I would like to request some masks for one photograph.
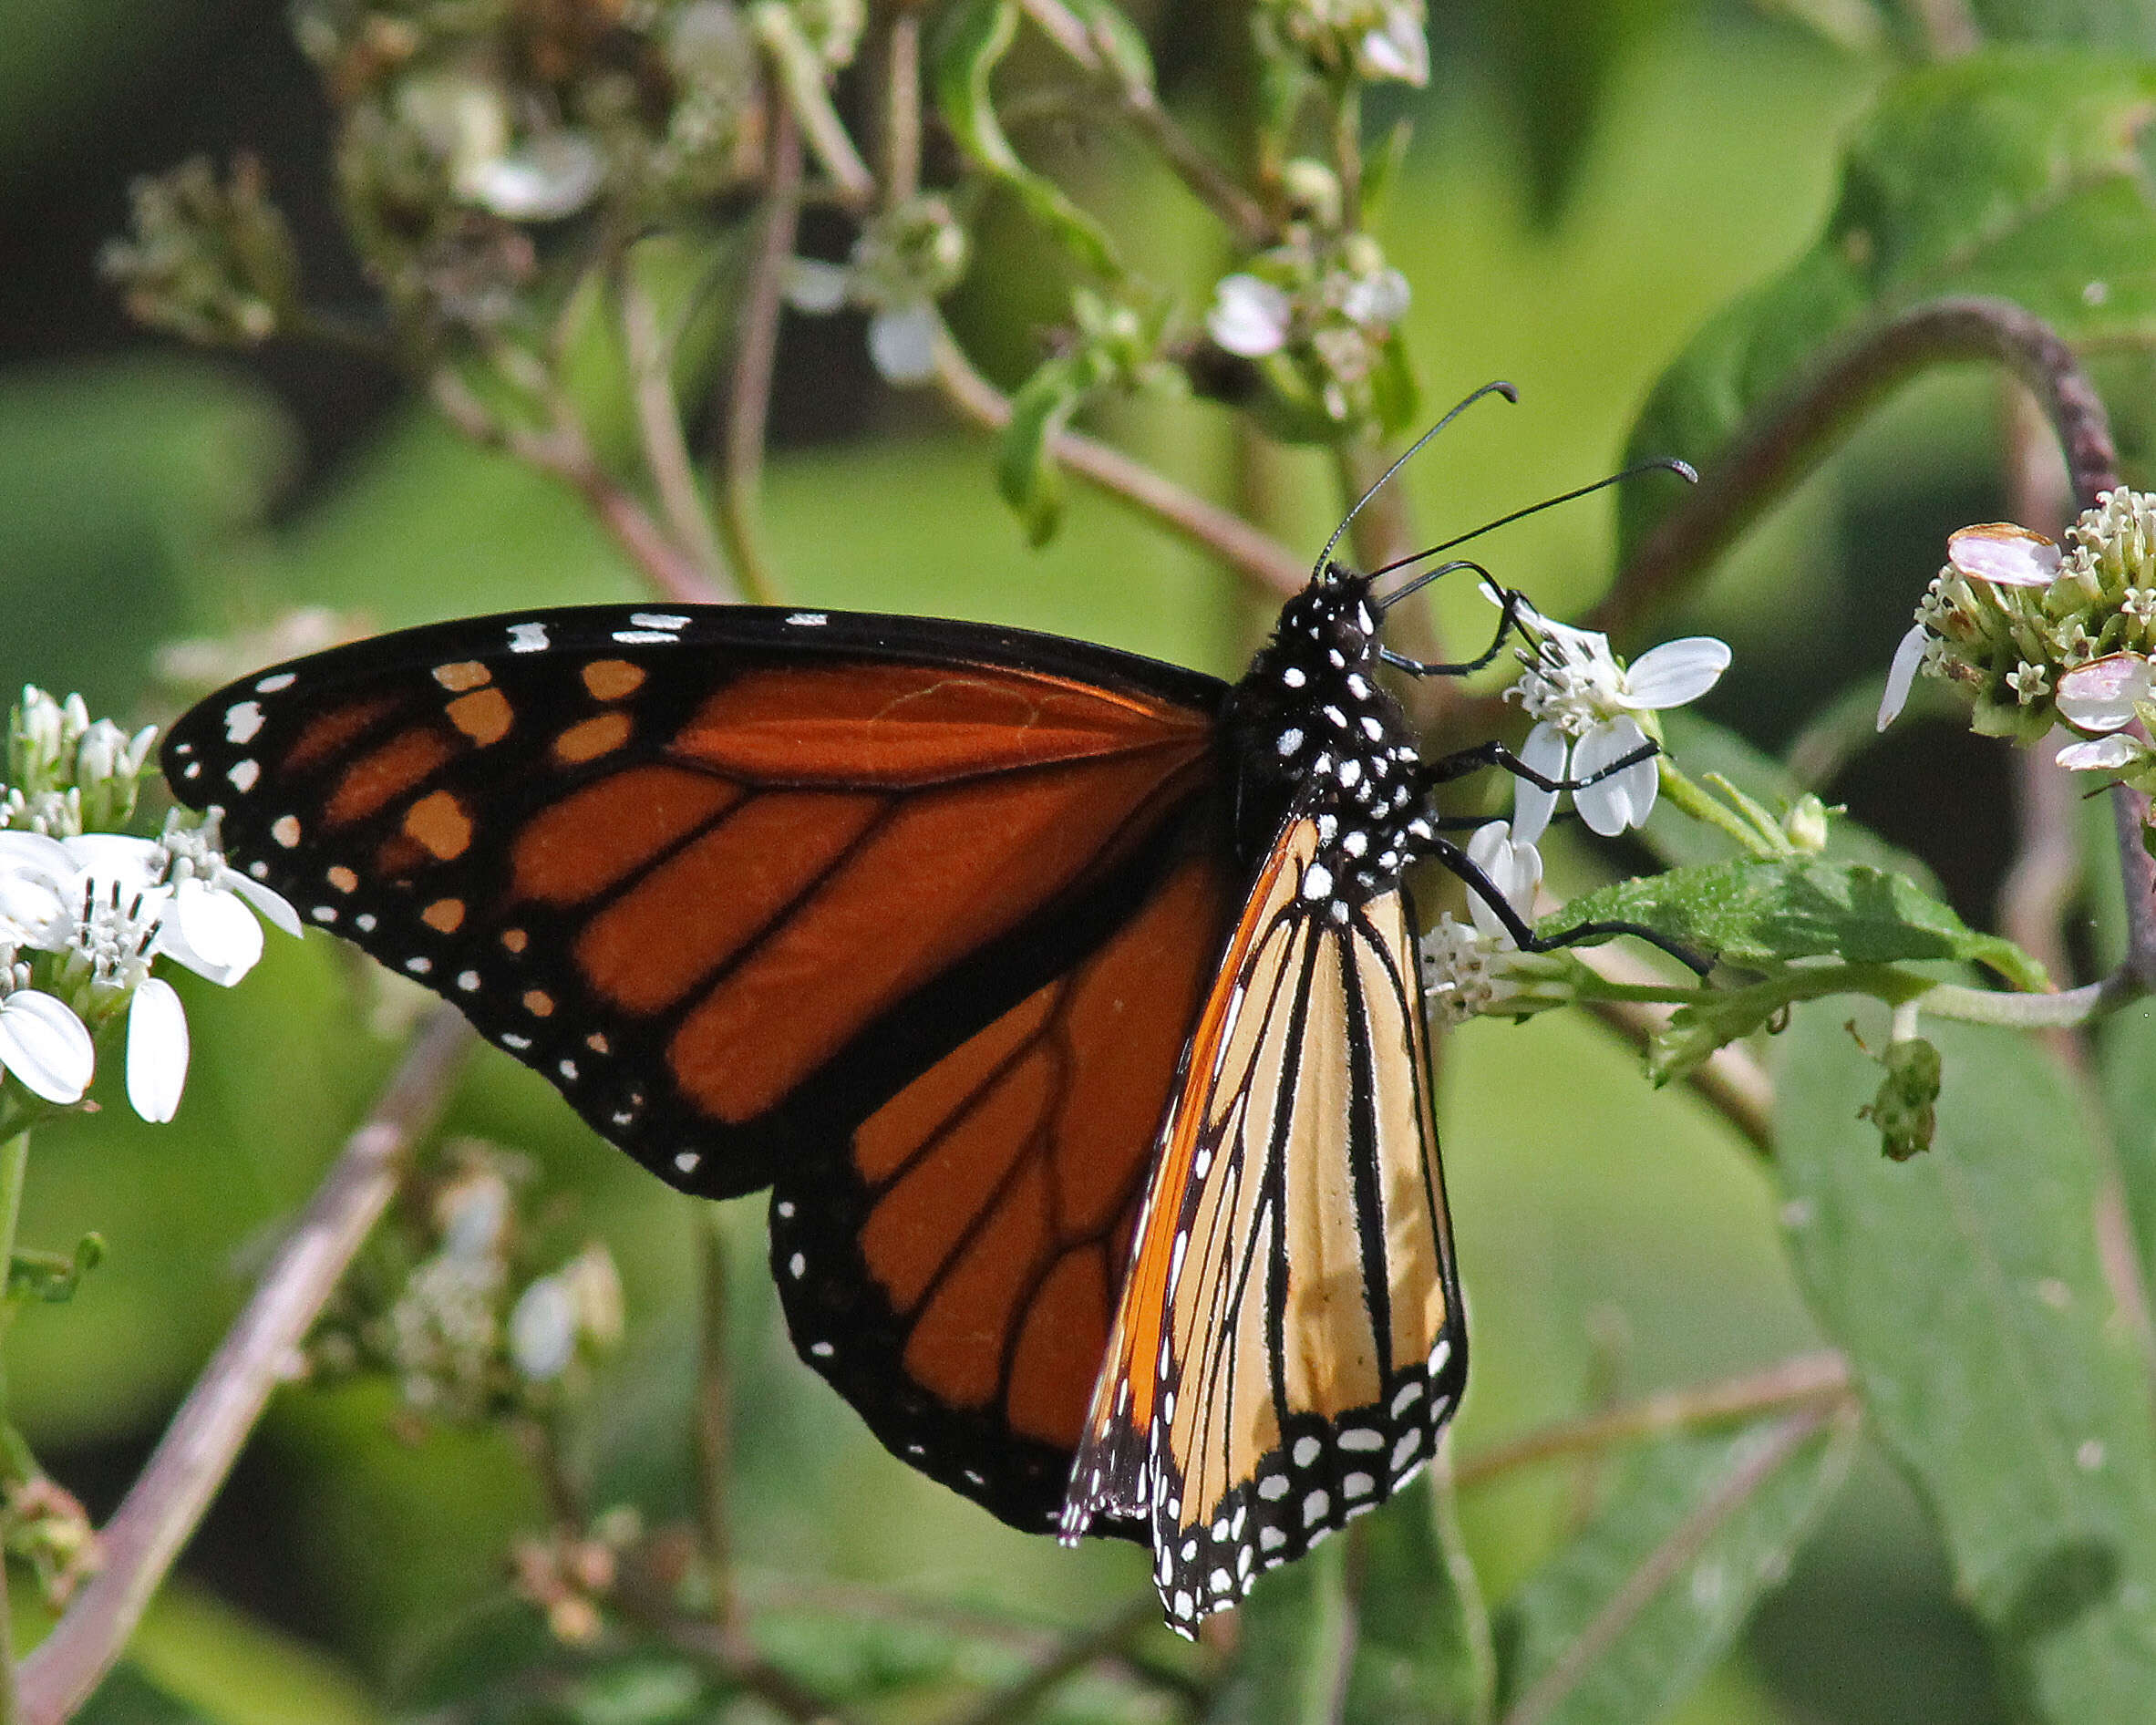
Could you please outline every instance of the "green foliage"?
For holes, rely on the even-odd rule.
[[[1832,1005],[1802,1009],[1782,1043],[1775,1134],[1791,1250],[1817,1312],[1854,1365],[1874,1429],[1917,1485],[1945,1533],[1961,1587],[1990,1629],[1997,1653],[2037,1716],[2078,1724],[2142,1718],[2156,1671],[2156,1439],[2146,1358],[2120,1300],[2146,1298],[2117,1286],[2105,1243],[2108,1175],[2081,1101],[2058,1069],[2026,1039],[1996,1031],[1940,1024],[1934,1032],[1946,1071],[1932,1153],[1903,1164],[1875,1155],[1860,1115],[1875,1080]]]
[[[2156,333],[2156,209],[2138,142],[2156,88],[2156,69],[2120,56],[2062,50],[1997,50],[1907,73],[1888,88],[1849,146],[1837,204],[1818,243],[1780,274],[1721,311],[1664,374],[1629,438],[1629,459],[1672,455],[1709,466],[1748,416],[1770,403],[1847,334],[1924,300],[1948,294],[1994,294],[2027,306],[2071,341],[2145,341]],[[1635,548],[1674,501],[1656,488],[1635,487],[1620,500],[1623,544]]]
[[[1831,955],[1859,966],[1924,960],[1958,959],[1984,963],[2025,989],[2044,987],[2043,969],[2005,939],[1970,929],[1951,908],[1928,896],[1903,876],[1865,864],[1795,859],[1705,863],[1614,883],[1573,900],[1538,932],[1551,935],[1586,921],[1625,920],[1645,924],[1724,963],[1752,968]]]
[[[1853,1424],[1800,1411],[1728,1435],[1667,1439],[1638,1455],[1584,1528],[1531,1576],[1505,1607],[1496,1624],[1507,1715],[1569,1725],[1606,1725],[1663,1717],[1726,1651],[1762,1593],[1777,1585],[1847,1472],[1854,1446]]]

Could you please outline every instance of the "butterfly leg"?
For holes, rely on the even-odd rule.
[[[1430,789],[1490,767],[1497,767],[1547,791],[1574,791],[1593,785],[1660,754],[1660,746],[1651,740],[1585,777],[1552,779],[1528,765],[1504,745],[1494,741],[1465,749],[1422,764],[1424,788]]]
[[[1704,978],[1713,968],[1714,962],[1645,924],[1616,920],[1583,922],[1551,937],[1538,936],[1487,874],[1460,846],[1439,836],[1429,842],[1429,852],[1445,864],[1491,909],[1520,951],[1538,953],[1557,950],[1619,935],[1631,935],[1658,948]]]
[[[1520,608],[1527,603],[1523,594],[1516,590],[1502,589],[1501,620],[1490,646],[1474,659],[1454,663],[1421,662],[1380,647],[1381,661],[1409,675],[1418,677],[1457,677],[1469,675],[1488,666],[1499,656],[1510,636],[1518,628]]]

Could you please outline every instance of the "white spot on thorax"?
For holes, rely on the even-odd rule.
[[[1305,737],[1300,728],[1291,728],[1281,733],[1276,746],[1278,754],[1284,759],[1292,757],[1302,746]]]
[[[1281,680],[1284,686],[1290,688],[1300,688],[1305,685],[1306,677],[1300,667],[1291,665],[1284,667],[1281,673]]]

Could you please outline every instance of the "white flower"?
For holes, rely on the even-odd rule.
[[[2096,739],[2079,742],[2060,749],[2054,759],[2059,766],[2075,770],[2119,770],[2137,766],[2151,757],[2150,747],[2132,736],[2114,734]]]
[[[2048,692],[2048,669],[2041,665],[2024,662],[2006,674],[2005,680],[2006,686],[2014,690],[2021,705],[2031,705]]]
[[[1543,864],[1533,841],[1516,837],[1515,828],[1503,821],[1491,821],[1475,830],[1466,847],[1466,854],[1523,921],[1532,923],[1536,895],[1543,875]],[[1480,893],[1469,891],[1469,908],[1474,927],[1486,937],[1510,947],[1512,938],[1499,915]]]
[[[1516,985],[1506,976],[1503,955],[1512,950],[1509,938],[1492,939],[1472,924],[1463,924],[1446,913],[1422,940],[1419,950],[1425,999],[1445,1021],[1457,1024],[1491,1008],[1516,993]]]
[[[0,969],[0,1066],[42,1100],[64,1105],[77,1102],[87,1090],[94,1071],[94,1048],[88,1029],[67,1005],[52,996],[28,987],[28,966],[12,963]]]
[[[597,144],[579,131],[555,130],[532,138],[517,148],[461,165],[456,175],[456,189],[460,197],[509,222],[552,222],[583,210],[599,192],[606,178],[607,160]]]
[[[1673,708],[1697,698],[1713,687],[1731,660],[1728,645],[1709,636],[1688,637],[1653,647],[1627,669],[1615,659],[1604,635],[1529,615],[1526,620],[1541,637],[1536,657],[1522,655],[1524,675],[1507,697],[1517,697],[1529,716],[1538,720],[1520,751],[1523,763],[1548,780],[1586,780],[1648,747],[1649,739],[1631,712]],[[1645,822],[1656,801],[1659,774],[1651,756],[1575,790],[1572,796],[1583,822],[1599,834],[1610,837]],[[1522,779],[1515,785],[1513,834],[1523,843],[1538,841],[1556,807],[1557,793]]]
[[[1286,344],[1293,317],[1293,300],[1284,289],[1253,274],[1238,272],[1222,278],[1215,288],[1215,302],[1206,316],[1207,328],[1216,344],[1225,351],[1256,359],[1278,351]]]
[[[1356,324],[1366,328],[1391,326],[1407,315],[1412,293],[1406,275],[1397,268],[1386,267],[1371,274],[1356,277],[1341,294],[1340,308],[1344,315]]]
[[[562,1276],[542,1276],[528,1286],[511,1311],[509,1322],[509,1349],[517,1369],[529,1381],[541,1384],[560,1377],[573,1359],[580,1329],[578,1304],[574,1293]]]
[[[1428,84],[1429,73],[1429,46],[1422,22],[1422,6],[1416,5],[1398,5],[1387,7],[1382,27],[1370,30],[1362,37],[1357,51],[1357,70],[1366,77],[1398,79],[1420,88]]]

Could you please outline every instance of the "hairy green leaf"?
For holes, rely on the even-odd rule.
[[[1957,958],[1986,964],[2024,989],[2047,986],[2042,967],[2006,940],[1970,929],[1954,911],[1898,873],[1863,864],[1795,858],[1784,861],[1736,861],[1674,869],[1658,875],[1620,882],[1573,900],[1543,922],[1538,932],[1554,935],[1584,921],[1621,920],[1643,924],[1708,955],[1744,966],[1831,955],[1859,965]]]
[[[1836,1003],[1800,1010],[1781,1041],[1775,1134],[1793,1255],[1816,1314],[1853,1361],[1874,1430],[1914,1482],[1943,1530],[1962,1593],[1984,1621],[2031,1715],[2066,1725],[2145,1720],[2156,1685],[2156,1432],[2148,1366],[2107,1276],[2104,1238],[2113,1207],[2105,1160],[2089,1132],[2081,1100],[2058,1065],[2026,1037],[1935,1020],[1926,1028],[1943,1055],[1945,1083],[1931,1153],[1900,1164],[1881,1158],[1874,1131],[1858,1117],[1879,1078],[1845,1028],[1849,1010]],[[1884,1015],[1867,1007],[1859,1019],[1868,1043],[1884,1040]]]
[[[1779,1581],[1796,1550],[1845,1473],[1855,1441],[1852,1423],[1802,1411],[1723,1436],[1674,1437],[1640,1454],[1592,1523],[1531,1576],[1499,1615],[1501,1690],[1510,1717],[1519,1709],[1539,1722],[1597,1725],[1656,1719],[1677,1703],[1728,1650],[1761,1594]]]
[[[2009,298],[2045,318],[2070,340],[2144,343],[2156,338],[2156,196],[2139,150],[2141,131],[2156,110],[2156,67],[2113,53],[2023,48],[1995,50],[1912,71],[1890,85],[1847,151],[1839,201],[1818,243],[1778,277],[1724,308],[1663,375],[1632,433],[1632,457],[1678,455],[1706,467],[1748,418],[1834,340],[1917,303],[1948,294]],[[1635,487],[1619,499],[1621,536],[1629,553],[1676,501],[1663,488]]]

